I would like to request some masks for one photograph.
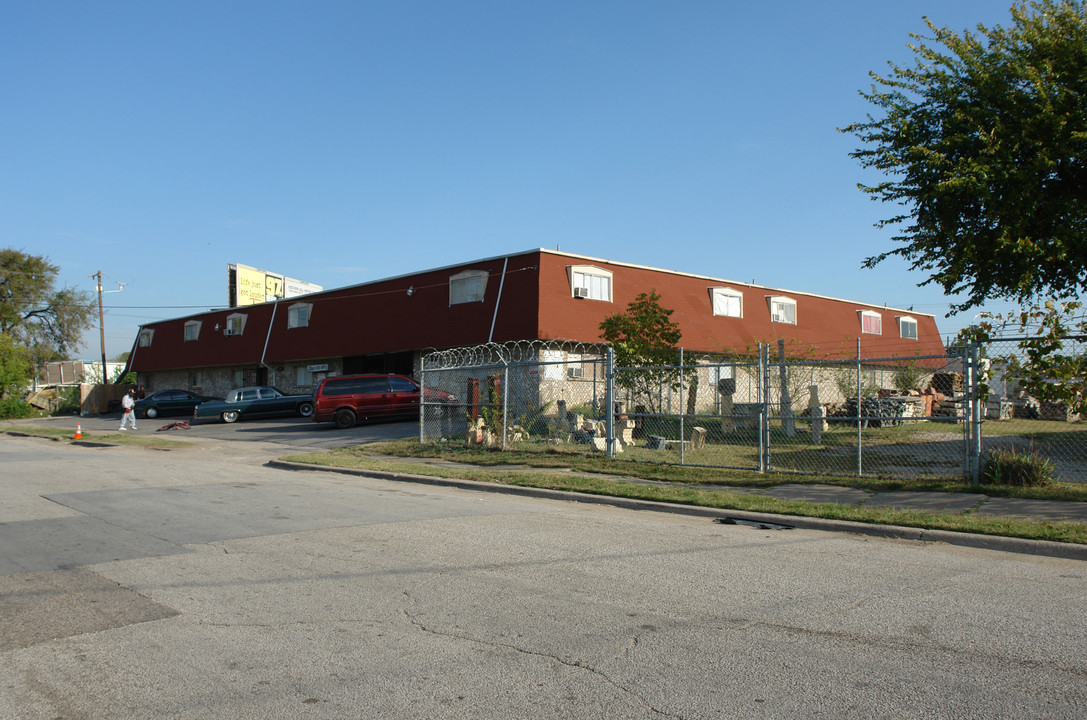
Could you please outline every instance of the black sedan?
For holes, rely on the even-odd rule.
[[[286,395],[274,387],[268,386],[256,386],[233,389],[228,392],[225,399],[206,402],[197,406],[193,412],[193,419],[218,418],[227,423],[232,423],[241,418],[281,416],[292,416],[311,417],[314,411],[313,399],[311,395]]]
[[[197,405],[203,402],[221,400],[221,397],[196,395],[188,391],[179,389],[169,389],[155,392],[135,401],[135,411],[138,417],[144,417],[153,419],[159,416],[178,415],[191,415]]]

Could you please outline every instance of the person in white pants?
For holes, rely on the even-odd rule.
[[[122,431],[126,430],[126,425],[130,424],[132,430],[136,430],[135,415],[134,407],[135,403],[134,397],[135,393],[134,389],[130,389],[122,399],[122,418],[119,430]]]

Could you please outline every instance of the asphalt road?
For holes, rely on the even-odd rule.
[[[769,531],[668,514],[264,467],[262,462],[291,446],[264,438],[245,443],[194,435],[193,446],[173,451],[75,446],[38,439],[0,436],[0,718],[903,718],[1082,718],[1087,708],[1087,564],[1078,561],[804,530]]]

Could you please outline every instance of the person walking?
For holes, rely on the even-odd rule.
[[[130,388],[121,401],[122,407],[122,418],[119,430],[122,431],[126,430],[126,425],[130,424],[132,430],[137,430],[135,419],[135,412],[134,408],[135,404],[135,390]]]

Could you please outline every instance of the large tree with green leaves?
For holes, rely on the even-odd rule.
[[[83,332],[92,326],[95,311],[90,293],[69,287],[55,288],[59,268],[43,256],[34,256],[13,248],[0,249],[0,333],[11,338],[15,345],[25,349],[33,361],[39,362],[57,357],[69,357],[78,346]]]
[[[639,294],[627,307],[625,311],[608,316],[600,325],[601,337],[613,347],[618,369],[616,381],[620,386],[629,390],[635,402],[645,402],[653,413],[660,409],[657,398],[665,388],[678,389],[680,385],[678,343],[682,335],[680,327],[669,319],[674,311],[660,306],[660,296],[654,291]]]
[[[9,336],[0,334],[0,402],[17,396],[25,390],[31,375],[31,366],[27,349],[15,343],[14,339]],[[4,415],[5,406],[0,403],[0,416]]]
[[[1048,297],[1072,298],[1087,291],[1087,12],[1083,0],[1038,0],[1013,4],[1010,23],[958,33],[927,20],[929,35],[912,34],[913,63],[901,66],[890,62],[886,74],[871,73],[874,85],[862,95],[875,106],[876,114],[842,129],[857,136],[864,146],[851,154],[866,168],[882,171],[888,178],[861,190],[898,208],[878,225],[895,229],[898,246],[864,261],[869,268],[891,256],[901,256],[929,277],[920,284],[937,283],[947,294],[965,294],[965,300],[952,308],[960,312],[993,299],[1011,299],[1027,305]]]

